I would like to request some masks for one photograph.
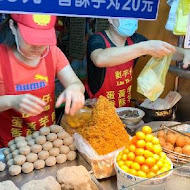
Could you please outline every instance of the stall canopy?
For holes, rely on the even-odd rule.
[[[157,18],[157,14],[159,5],[159,0],[0,0],[0,12],[7,13],[13,12],[22,13],[44,13],[60,15],[67,16],[71,16],[98,17],[102,18],[111,17],[125,17],[142,19],[146,19],[153,20]]]

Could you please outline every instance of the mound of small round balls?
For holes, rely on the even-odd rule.
[[[8,143],[8,147],[4,151],[5,159],[7,162],[7,166],[9,170],[10,175],[15,176],[21,173],[21,172],[25,173],[29,173],[36,169],[41,169],[47,166],[53,166],[56,164],[60,164],[66,162],[67,160],[71,161],[76,158],[76,151],[74,140],[61,126],[57,125],[52,125],[49,127],[43,127],[38,131],[34,132],[33,134],[26,137],[17,137],[13,140]],[[4,169],[2,165],[3,170]]]

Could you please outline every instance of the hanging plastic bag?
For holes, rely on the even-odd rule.
[[[188,15],[190,12],[190,0],[181,0],[183,10],[183,14],[186,15]]]
[[[189,18],[188,14],[184,14],[183,5],[182,6],[182,1],[180,1],[178,7],[176,14],[176,20],[173,32],[174,35],[186,35],[187,28],[188,22],[188,18]]]
[[[169,55],[161,58],[151,58],[145,66],[137,79],[137,92],[141,93],[142,94],[146,97],[152,101],[154,101],[160,96],[164,89],[166,76],[168,71],[171,60],[172,54]]]

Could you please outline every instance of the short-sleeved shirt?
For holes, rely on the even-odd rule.
[[[54,69],[54,71],[47,71],[46,68],[45,60],[44,58],[40,60],[39,64],[38,64],[35,66],[31,66],[27,65],[23,62],[19,60],[18,59],[14,54],[12,50],[8,48],[8,52],[11,66],[12,71],[13,80],[15,87],[15,89],[21,89],[17,87],[19,86],[17,85],[22,86],[36,82],[40,82],[42,79],[46,79],[47,75],[47,72],[54,72],[55,70],[55,75],[62,69],[69,64],[69,63],[66,57],[60,49],[56,46],[51,46],[50,49],[52,56],[53,62],[52,62]],[[4,84],[1,65],[0,63],[0,96],[5,94],[4,88]],[[0,56],[1,54],[1,48],[3,48],[3,45],[0,45]]]
[[[106,70],[106,68],[100,68],[95,66],[90,58],[91,53],[95,50],[98,49],[105,49],[106,47],[106,45],[104,39],[98,34],[93,34],[88,41],[87,48],[87,70],[88,84],[90,89],[92,93],[93,94],[97,93],[102,85],[104,81]],[[132,39],[133,43],[137,43],[148,40],[142,35],[136,33],[132,36],[131,37],[131,41]],[[111,45],[111,47],[116,47],[116,46],[110,39],[107,35],[105,31],[102,31],[103,34],[107,39]],[[127,39],[125,45],[126,47],[127,45]],[[135,63],[137,60],[138,59],[135,59]],[[87,94],[85,95],[87,96]],[[89,97],[85,97],[87,98]]]

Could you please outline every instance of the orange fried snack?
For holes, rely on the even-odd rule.
[[[100,96],[93,109],[91,118],[89,122],[81,128],[76,129],[89,143],[99,155],[103,155],[107,154],[127,145],[129,140],[129,136],[126,131],[122,122],[116,113],[115,107],[103,96]]]

